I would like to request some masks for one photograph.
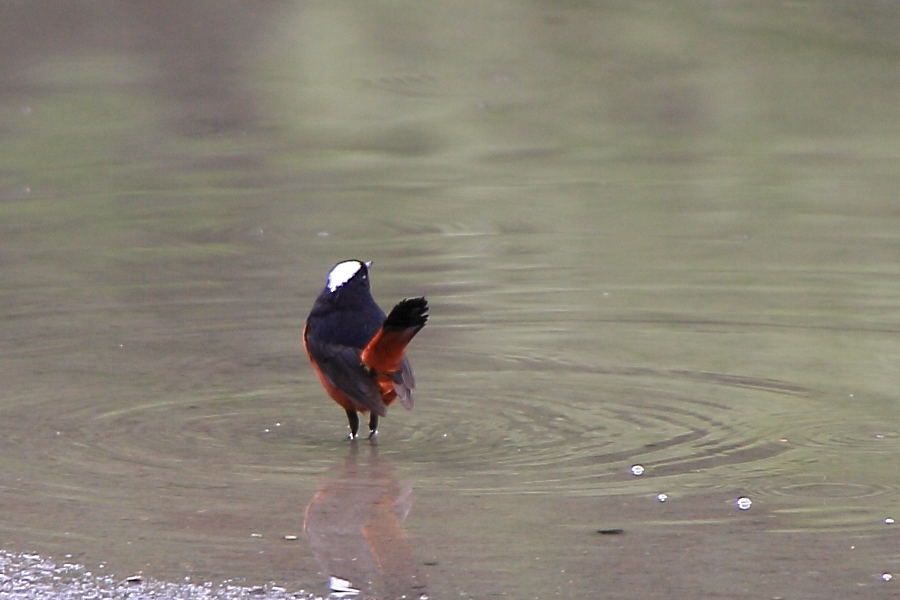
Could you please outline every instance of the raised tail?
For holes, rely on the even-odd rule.
[[[428,319],[428,307],[427,300],[423,297],[402,300],[392,309],[379,330],[362,351],[360,357],[363,364],[369,369],[379,374],[387,375],[401,371],[406,347],[412,339],[425,325]]]

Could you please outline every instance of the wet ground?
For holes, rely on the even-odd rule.
[[[900,447],[897,398],[900,320],[897,109],[900,12],[883,3],[599,4],[520,3],[456,5],[320,3],[110,3],[9,3],[0,10],[0,306],[0,590],[11,597],[288,597],[329,594],[329,582],[378,598],[886,598],[895,596],[900,478],[892,465]],[[332,264],[350,257],[373,260],[373,292],[385,309],[404,296],[428,295],[433,317],[409,350],[418,383],[414,411],[392,408],[375,443],[347,441],[345,416],[320,388],[299,343],[304,319]]]

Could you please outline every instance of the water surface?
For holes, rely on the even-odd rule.
[[[898,66],[897,11],[882,3],[514,3],[255,3],[253,9],[159,2],[144,8],[104,1],[80,8],[38,3],[5,7],[0,61],[0,236],[0,378],[0,549],[79,564],[120,581],[139,572],[146,581],[227,584],[262,594],[327,593],[329,575],[344,577],[373,597],[631,598],[891,597],[899,559],[890,518],[898,518],[896,382],[900,355]],[[345,417],[319,387],[299,344],[303,322],[331,264],[350,257],[373,260],[373,292],[385,309],[405,296],[428,295],[433,318],[410,348],[418,385],[415,410],[391,409],[375,446],[345,441]],[[187,593],[161,584],[147,592],[161,598]],[[24,561],[9,560],[6,574],[27,573]],[[754,502],[745,512],[734,505],[741,495]]]

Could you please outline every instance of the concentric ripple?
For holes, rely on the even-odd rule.
[[[822,501],[833,500],[854,500],[870,498],[896,493],[896,487],[874,483],[858,483],[842,481],[829,481],[824,477],[814,477],[810,476],[793,481],[784,482],[776,486],[761,486],[757,489],[762,495],[783,496],[781,497],[813,499]]]
[[[315,474],[330,465],[330,458],[316,451],[310,456],[309,448],[330,437],[328,433],[316,431],[320,425],[306,426],[311,423],[325,423],[325,418],[311,417],[326,407],[325,401],[311,407],[301,407],[291,386],[275,386],[264,390],[207,395],[174,395],[169,398],[117,407],[94,414],[70,415],[79,425],[74,431],[61,433],[71,444],[66,456],[74,469],[95,471],[99,474],[132,472],[136,469],[166,469],[194,482],[221,482],[223,469],[229,473],[272,473]],[[340,414],[333,414],[336,435],[331,437],[336,443],[340,438]]]
[[[642,464],[646,478],[723,471],[735,466],[763,470],[765,462],[791,449],[781,418],[776,423],[760,421],[758,413],[792,395],[802,403],[803,388],[786,383],[725,374],[655,371],[644,369],[594,369],[569,364],[565,389],[558,389],[555,378],[546,371],[560,369],[558,362],[541,369],[534,361],[518,361],[499,372],[470,372],[460,379],[467,382],[465,394],[451,387],[434,391],[421,411],[401,417],[404,422],[414,419],[406,445],[415,445],[415,450],[404,448],[402,453],[422,465],[440,464],[443,476],[455,487],[471,485],[481,491],[548,491],[570,493],[594,493],[615,488],[610,484],[635,478],[627,469],[631,464]]]
[[[803,391],[792,385],[728,375],[621,368],[592,369],[567,364],[566,387],[560,390],[556,379],[533,362],[515,359],[496,371],[471,371],[464,374],[465,388],[456,385],[459,379],[422,381],[414,411],[393,407],[382,423],[379,441],[383,455],[408,468],[423,485],[460,487],[491,491],[551,491],[559,493],[595,493],[617,489],[615,483],[635,480],[629,465],[640,464],[645,468],[643,479],[725,472],[739,465],[742,471],[767,469],[767,462],[793,448],[794,432],[782,427],[803,422],[800,418],[761,420],[759,414],[779,404],[782,416],[802,412]],[[298,384],[281,384],[250,391],[215,394],[173,394],[159,399],[101,407],[87,406],[68,415],[74,428],[60,432],[59,442],[68,448],[61,459],[74,471],[125,475],[144,470],[167,469],[168,476],[214,486],[220,484],[222,471],[273,477],[279,474],[312,475],[326,469],[342,446],[346,426],[343,414],[311,380]]]
[[[896,455],[900,448],[900,427],[895,423],[882,421],[878,422],[864,423],[859,422],[847,424],[840,428],[835,428],[826,422],[811,423],[803,432],[800,443],[817,449],[839,448],[844,451],[856,453]]]

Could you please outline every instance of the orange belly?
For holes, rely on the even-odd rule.
[[[310,359],[311,364],[323,387],[332,399],[338,404],[346,410],[353,410],[357,412],[369,412],[367,409],[354,402],[338,388],[331,384],[323,374],[314,360]]]

